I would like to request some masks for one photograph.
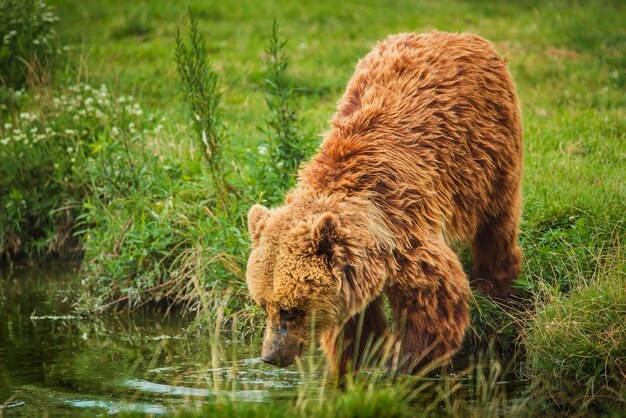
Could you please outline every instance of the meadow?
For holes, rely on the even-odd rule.
[[[0,110],[0,261],[5,264],[80,260],[80,279],[72,296],[77,313],[93,318],[106,311],[132,312],[149,307],[183,311],[195,317],[195,326],[213,329],[217,319],[234,322],[240,336],[259,335],[261,312],[247,296],[244,274],[249,247],[245,217],[252,203],[279,204],[285,191],[294,184],[297,166],[314,152],[358,59],[390,33],[437,30],[477,33],[493,42],[497,51],[507,58],[521,102],[524,127],[524,210],[520,239],[525,255],[525,268],[516,285],[519,297],[513,309],[506,312],[476,294],[472,327],[461,355],[473,357],[488,346],[496,358],[514,357],[515,374],[529,385],[526,401],[514,413],[555,411],[566,414],[616,413],[626,404],[626,288],[625,259],[626,75],[626,5],[619,1],[558,1],[334,2],[240,1],[202,2],[55,0],[48,8],[27,0],[21,14],[13,0],[0,0],[2,26]],[[297,402],[279,407],[276,414],[351,414],[364,396],[371,404],[371,416],[383,410],[411,416],[419,404],[408,387],[398,392],[368,382],[358,382],[322,406]],[[240,415],[247,406],[227,404],[208,405],[206,411]],[[508,401],[493,391],[481,399],[494,403],[496,416]],[[193,38],[189,9],[204,40]],[[263,415],[263,409],[250,407],[246,413]],[[446,412],[471,413],[448,405]]]

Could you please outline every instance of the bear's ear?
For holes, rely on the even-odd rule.
[[[253,246],[257,245],[261,234],[265,226],[266,221],[270,214],[270,211],[265,207],[259,204],[255,204],[250,208],[248,215],[248,225],[249,233]]]
[[[328,261],[332,261],[335,258],[341,239],[340,233],[341,229],[338,218],[330,212],[326,212],[319,217],[315,222],[311,230],[311,241],[317,255],[324,256]]]

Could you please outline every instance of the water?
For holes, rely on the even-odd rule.
[[[284,370],[263,364],[258,358],[261,341],[238,341],[236,336],[222,339],[216,347],[214,338],[196,331],[189,332],[190,319],[174,314],[166,316],[156,312],[145,312],[133,315],[102,313],[85,319],[73,314],[69,289],[76,284],[76,274],[66,267],[40,269],[31,268],[0,272],[0,416],[91,416],[133,412],[154,415],[164,414],[180,408],[196,408],[208,402],[223,399],[239,402],[280,402],[295,399],[299,390],[306,390],[308,399],[320,395],[323,378],[322,368],[309,367],[322,364],[321,353],[304,360],[306,372],[302,374],[295,365]],[[454,378],[463,385],[472,403],[472,375],[465,376],[454,372],[438,380]],[[495,384],[506,386],[504,393],[510,400],[519,393],[519,383],[507,381],[504,375]],[[457,368],[462,370],[468,363]]]
[[[250,402],[266,402],[292,396],[303,380],[297,369],[280,369],[260,363],[258,357],[259,344],[224,340],[217,355],[212,348],[212,337],[199,334],[186,335],[185,330],[190,320],[179,315],[163,316],[157,313],[127,314],[102,314],[88,319],[73,315],[68,289],[75,281],[74,274],[66,268],[30,269],[0,274],[0,416],[21,416],[114,414],[120,412],[137,412],[160,415],[180,406],[192,406],[219,398]]]

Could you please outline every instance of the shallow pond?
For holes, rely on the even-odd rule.
[[[260,341],[235,341],[223,339],[216,349],[213,337],[196,333],[184,333],[191,320],[182,316],[147,313],[129,315],[108,313],[89,318],[81,318],[73,314],[68,290],[75,282],[75,274],[66,268],[29,269],[0,272],[0,416],[82,415],[87,416],[114,414],[121,412],[135,412],[159,415],[183,406],[194,407],[219,398],[224,398],[244,402],[276,402],[295,398],[299,387],[306,384],[311,397],[322,384],[322,374],[313,367],[303,374],[295,367],[279,369],[262,363],[257,359]],[[501,378],[496,384],[505,386],[514,398],[518,385],[511,385]],[[320,364],[321,358],[317,355],[304,360],[307,364]]]
[[[134,411],[158,414],[176,406],[204,402],[218,396],[245,401],[259,402],[283,398],[286,392],[300,384],[300,373],[294,369],[279,369],[262,364],[255,356],[259,348],[257,344],[222,341],[218,356],[214,355],[212,338],[194,333],[192,337],[186,336],[183,331],[190,321],[178,315],[163,316],[156,313],[125,315],[104,314],[95,318],[83,319],[73,314],[67,292],[74,275],[65,268],[4,271],[0,277],[0,414],[8,415],[41,416],[45,413],[92,416],[96,413],[113,413],[123,411]]]

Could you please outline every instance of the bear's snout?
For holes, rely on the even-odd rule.
[[[261,361],[279,367],[287,367],[294,363],[296,357],[300,354],[299,350],[288,349],[290,348],[285,346],[286,350],[282,347],[278,347],[278,348],[272,351],[267,352],[263,351],[261,358]]]
[[[280,328],[274,329],[274,326],[267,329],[263,345],[261,359],[263,362],[280,367],[287,367],[294,363],[296,358],[301,354],[303,345],[298,340],[286,330]]]

